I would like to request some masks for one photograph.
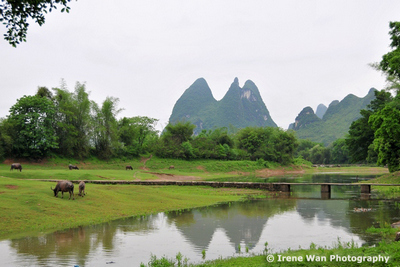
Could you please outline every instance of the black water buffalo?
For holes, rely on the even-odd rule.
[[[133,170],[132,166],[128,165],[127,167],[126,165],[126,170]]]
[[[51,190],[54,191],[54,196],[57,197],[58,197],[58,192],[62,192],[62,199],[63,197],[63,193],[65,192],[69,192],[70,196],[70,198],[69,198],[70,200],[72,195],[74,200],[74,187],[73,183],[69,181],[64,180],[62,181],[58,181],[55,188],[53,189],[51,186]]]
[[[20,163],[14,163],[12,164],[11,165],[11,169],[9,170],[18,169],[19,169],[21,173],[22,169],[22,167]]]
[[[85,190],[85,183],[84,181],[80,181],[79,186],[79,193],[78,195],[82,197],[85,195],[86,195]]]
[[[77,166],[69,164],[69,170],[70,170],[74,169],[79,170],[79,168]]]

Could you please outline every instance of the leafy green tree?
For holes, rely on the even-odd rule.
[[[310,157],[308,160],[312,162],[314,164],[326,164],[330,163],[330,152],[329,148],[327,148],[320,144],[319,144],[315,146],[310,150]]]
[[[306,160],[309,160],[310,158],[310,151],[313,147],[317,145],[318,143],[312,141],[307,139],[302,139],[298,140],[298,145],[295,151],[294,156],[297,157],[301,157]]]
[[[400,170],[400,95],[397,95],[393,101],[385,105],[385,107],[377,112],[371,115],[369,121],[371,124],[372,128],[375,132],[375,138],[373,143],[375,151],[378,153],[378,163],[383,165],[387,164],[390,172],[392,172]]]
[[[252,160],[256,160],[261,158],[267,161],[277,162],[283,164],[288,164],[292,162],[295,149],[296,149],[297,143],[296,137],[292,131],[285,131],[279,128],[269,127],[247,127],[240,130],[237,134],[238,148],[243,149],[249,154]]]
[[[12,148],[13,144],[12,131],[11,126],[8,120],[3,118],[0,118],[0,160],[4,159],[8,156],[11,156]]]
[[[14,129],[15,133],[13,136],[13,152],[17,157],[32,158],[36,159],[45,157],[52,150],[58,147],[57,139],[53,125],[53,122],[55,114],[55,107],[52,101],[45,97],[35,96],[25,96],[17,100],[17,103],[10,108],[10,112],[8,119]]]
[[[38,87],[38,89],[36,95],[42,97],[46,97],[51,100],[53,99],[53,95],[50,90],[46,87]]]
[[[156,149],[156,155],[163,157],[182,158],[186,158],[185,153],[188,152],[184,149],[189,149],[188,145],[181,145],[185,142],[191,141],[192,139],[193,132],[196,126],[189,122],[178,122],[175,124],[168,124],[165,128],[164,132],[161,137],[158,145]]]
[[[400,90],[400,22],[389,22],[389,26],[391,30],[389,31],[391,42],[390,46],[393,50],[382,56],[382,60],[377,64],[374,65],[377,69],[382,71],[387,77],[387,80],[389,83],[388,89],[394,89],[398,91]]]
[[[137,156],[141,153],[147,152],[150,148],[149,142],[151,142],[156,137],[158,137],[158,131],[155,130],[155,126],[158,120],[153,118],[145,117],[138,116],[138,117],[127,118],[125,117],[119,120],[118,123],[119,140],[123,143],[125,152],[125,154],[133,156]]]
[[[46,14],[61,5],[61,12],[69,12],[70,8],[67,4],[71,0],[37,0],[33,1],[31,0],[27,1],[19,0],[2,0],[0,6],[0,20],[6,27],[8,32],[4,35],[4,39],[9,42],[12,46],[16,47],[21,42],[26,41],[26,38],[29,24],[27,19],[32,19],[41,26],[45,23],[45,14]]]
[[[93,109],[94,113],[93,120],[93,140],[95,147],[95,151],[98,156],[103,159],[109,159],[114,156],[119,147],[118,138],[118,123],[116,117],[121,110],[117,108],[119,100],[118,98],[108,97],[102,104],[101,108],[95,103],[93,103]]]
[[[199,135],[194,137],[191,143],[194,149],[194,152],[197,158],[212,159],[231,159],[236,156],[231,149],[234,147],[234,141],[230,135],[228,135],[228,129],[225,127],[210,130],[202,130]]]
[[[66,86],[62,81],[61,88],[55,88],[53,89],[55,93],[54,100],[57,110],[55,118],[55,127],[56,133],[59,139],[59,148],[57,149],[57,153],[66,157],[78,158],[81,159],[87,157],[90,151],[90,139],[92,131],[91,120],[91,103],[89,99],[89,94],[86,90],[85,84],[76,83],[75,91],[71,93],[67,90]]]
[[[331,154],[330,163],[342,164],[349,163],[350,158],[348,146],[347,147],[346,140],[344,139],[337,139],[332,145],[331,150]]]
[[[379,91],[375,91],[375,98],[367,107],[367,109],[359,111],[362,117],[352,123],[349,129],[348,135],[346,138],[346,142],[348,149],[350,157],[351,162],[365,162],[367,159],[372,160],[373,153],[370,149],[374,139],[374,133],[375,133],[370,124],[369,121],[370,116],[384,107],[386,103],[392,102],[392,97],[390,93],[384,90]]]

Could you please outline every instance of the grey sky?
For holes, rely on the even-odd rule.
[[[124,109],[120,116],[145,116],[160,119],[158,129],[166,125],[175,103],[187,88],[198,78],[205,77],[217,101],[222,98],[235,78],[239,78],[240,87],[248,78],[256,84],[273,119],[279,126],[286,129],[305,106],[310,106],[315,110],[318,104],[322,103],[328,106],[332,100],[342,100],[349,92],[363,98],[371,87],[381,89],[385,84],[384,76],[367,65],[381,59],[382,55],[389,51],[389,21],[399,21],[400,0],[360,1],[288,0],[278,1],[256,0],[239,1],[225,0],[134,1],[130,0],[109,1],[95,0],[81,0],[71,3],[71,12],[67,14],[54,11],[47,16],[45,25],[40,27],[32,22],[28,33],[27,42],[14,48],[0,39],[0,88],[2,95],[0,102],[0,117],[5,117],[18,98],[35,94],[38,86],[59,87],[61,79],[65,79],[69,90],[73,92],[76,81],[85,82],[91,98],[99,104],[109,95],[120,99],[119,107]],[[1,36],[5,31],[4,26],[0,25]]]

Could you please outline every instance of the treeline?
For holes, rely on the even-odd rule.
[[[113,158],[131,158],[147,153],[153,153],[159,157],[185,159],[252,160],[258,160],[263,163],[272,162],[284,165],[293,163],[296,157],[301,157],[314,163],[332,163],[331,149],[319,144],[297,139],[294,131],[287,131],[273,127],[250,127],[239,129],[228,134],[228,128],[219,128],[212,130],[203,130],[197,135],[193,135],[195,126],[189,122],[181,122],[167,125],[161,135],[155,128],[158,119],[143,117],[116,118],[121,111],[118,107],[118,98],[107,97],[100,105],[89,99],[89,94],[86,89],[85,84],[77,83],[73,92],[68,91],[64,83],[58,88],[50,90],[45,87],[39,87],[35,95],[21,97],[11,108],[8,116],[0,120],[0,158],[15,158],[38,159],[55,156],[78,159],[85,159],[93,156],[106,160]]]
[[[195,126],[189,122],[179,122],[173,125],[171,124],[167,125],[155,149],[156,156],[162,157],[188,159],[209,159],[232,160],[260,160],[274,162],[285,165],[293,162],[294,158],[294,153],[297,146],[297,139],[292,131],[287,132],[279,128],[269,127],[247,127],[239,130],[234,134],[228,134],[227,128],[218,128],[214,130],[202,130],[199,135],[195,136],[193,134]]]
[[[390,27],[391,51],[382,56],[382,60],[378,63],[372,64],[377,70],[382,71],[386,77],[388,84],[387,89],[375,92],[376,98],[368,105],[367,109],[361,111],[361,118],[353,122],[349,130],[349,134],[346,140],[352,162],[375,162],[381,165],[387,165],[390,172],[392,172],[400,170],[400,76],[400,22],[390,22],[389,27]]]
[[[109,159],[113,157],[134,157],[149,150],[158,139],[158,134],[154,127],[158,120],[146,117],[136,117],[116,119],[120,111],[117,98],[109,97],[100,105],[89,99],[89,94],[85,88],[85,84],[77,83],[74,92],[69,92],[63,83],[60,88],[55,88],[51,91],[45,87],[39,87],[36,94],[32,96],[23,96],[11,107],[8,117],[0,119],[0,158],[16,158],[39,159],[56,155],[61,157],[81,159],[95,156],[101,159]]]

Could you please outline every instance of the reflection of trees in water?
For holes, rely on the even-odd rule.
[[[39,265],[46,265],[53,259],[58,264],[66,263],[72,260],[79,265],[83,267],[91,252],[99,248],[112,253],[116,249],[115,242],[116,235],[118,231],[125,232],[148,232],[154,230],[154,221],[158,218],[156,214],[150,216],[144,216],[129,218],[113,221],[108,223],[54,232],[54,233],[38,237],[29,237],[20,239],[12,240],[10,245],[18,254],[25,255],[30,255],[35,257]]]
[[[68,262],[70,255],[76,255],[77,263],[84,264],[85,260],[91,249],[90,239],[87,236],[86,230],[83,228],[77,228],[64,231],[60,231],[40,237],[29,237],[21,239],[12,240],[10,246],[16,250],[18,254],[29,255],[34,255],[39,265],[46,265],[54,259],[54,261],[59,263]],[[33,262],[32,265],[36,265]]]
[[[198,252],[209,247],[211,241],[216,231],[220,230],[224,232],[230,242],[237,250],[239,244],[245,244],[251,249],[257,244],[268,220],[274,216],[288,211],[297,210],[303,220],[309,223],[316,219],[320,221],[328,222],[334,228],[343,228],[358,235],[370,244],[372,240],[371,236],[366,234],[365,230],[378,222],[393,223],[392,218],[400,218],[399,210],[392,201],[338,200],[275,199],[268,200],[228,203],[213,207],[207,207],[191,210],[186,210],[153,215],[122,219],[104,224],[61,231],[39,237],[30,237],[21,239],[11,240],[9,245],[22,257],[34,256],[38,265],[46,265],[54,259],[55,265],[71,262],[83,266],[96,250],[100,249],[110,253],[115,253],[118,249],[117,245],[119,234],[124,233],[139,233],[144,235],[159,229],[158,225],[166,220],[167,225],[176,227]],[[354,212],[353,208],[372,208],[372,212]]]
[[[237,250],[240,243],[245,243],[251,249],[257,244],[266,223],[269,218],[275,215],[289,210],[293,210],[296,204],[296,200],[275,200],[241,202],[235,203],[223,204],[216,207],[209,207],[181,212],[179,215],[175,213],[168,213],[168,221],[171,225],[174,223],[181,232],[195,247],[199,251],[206,249],[209,245],[216,230],[219,229],[223,230],[230,241]]]

